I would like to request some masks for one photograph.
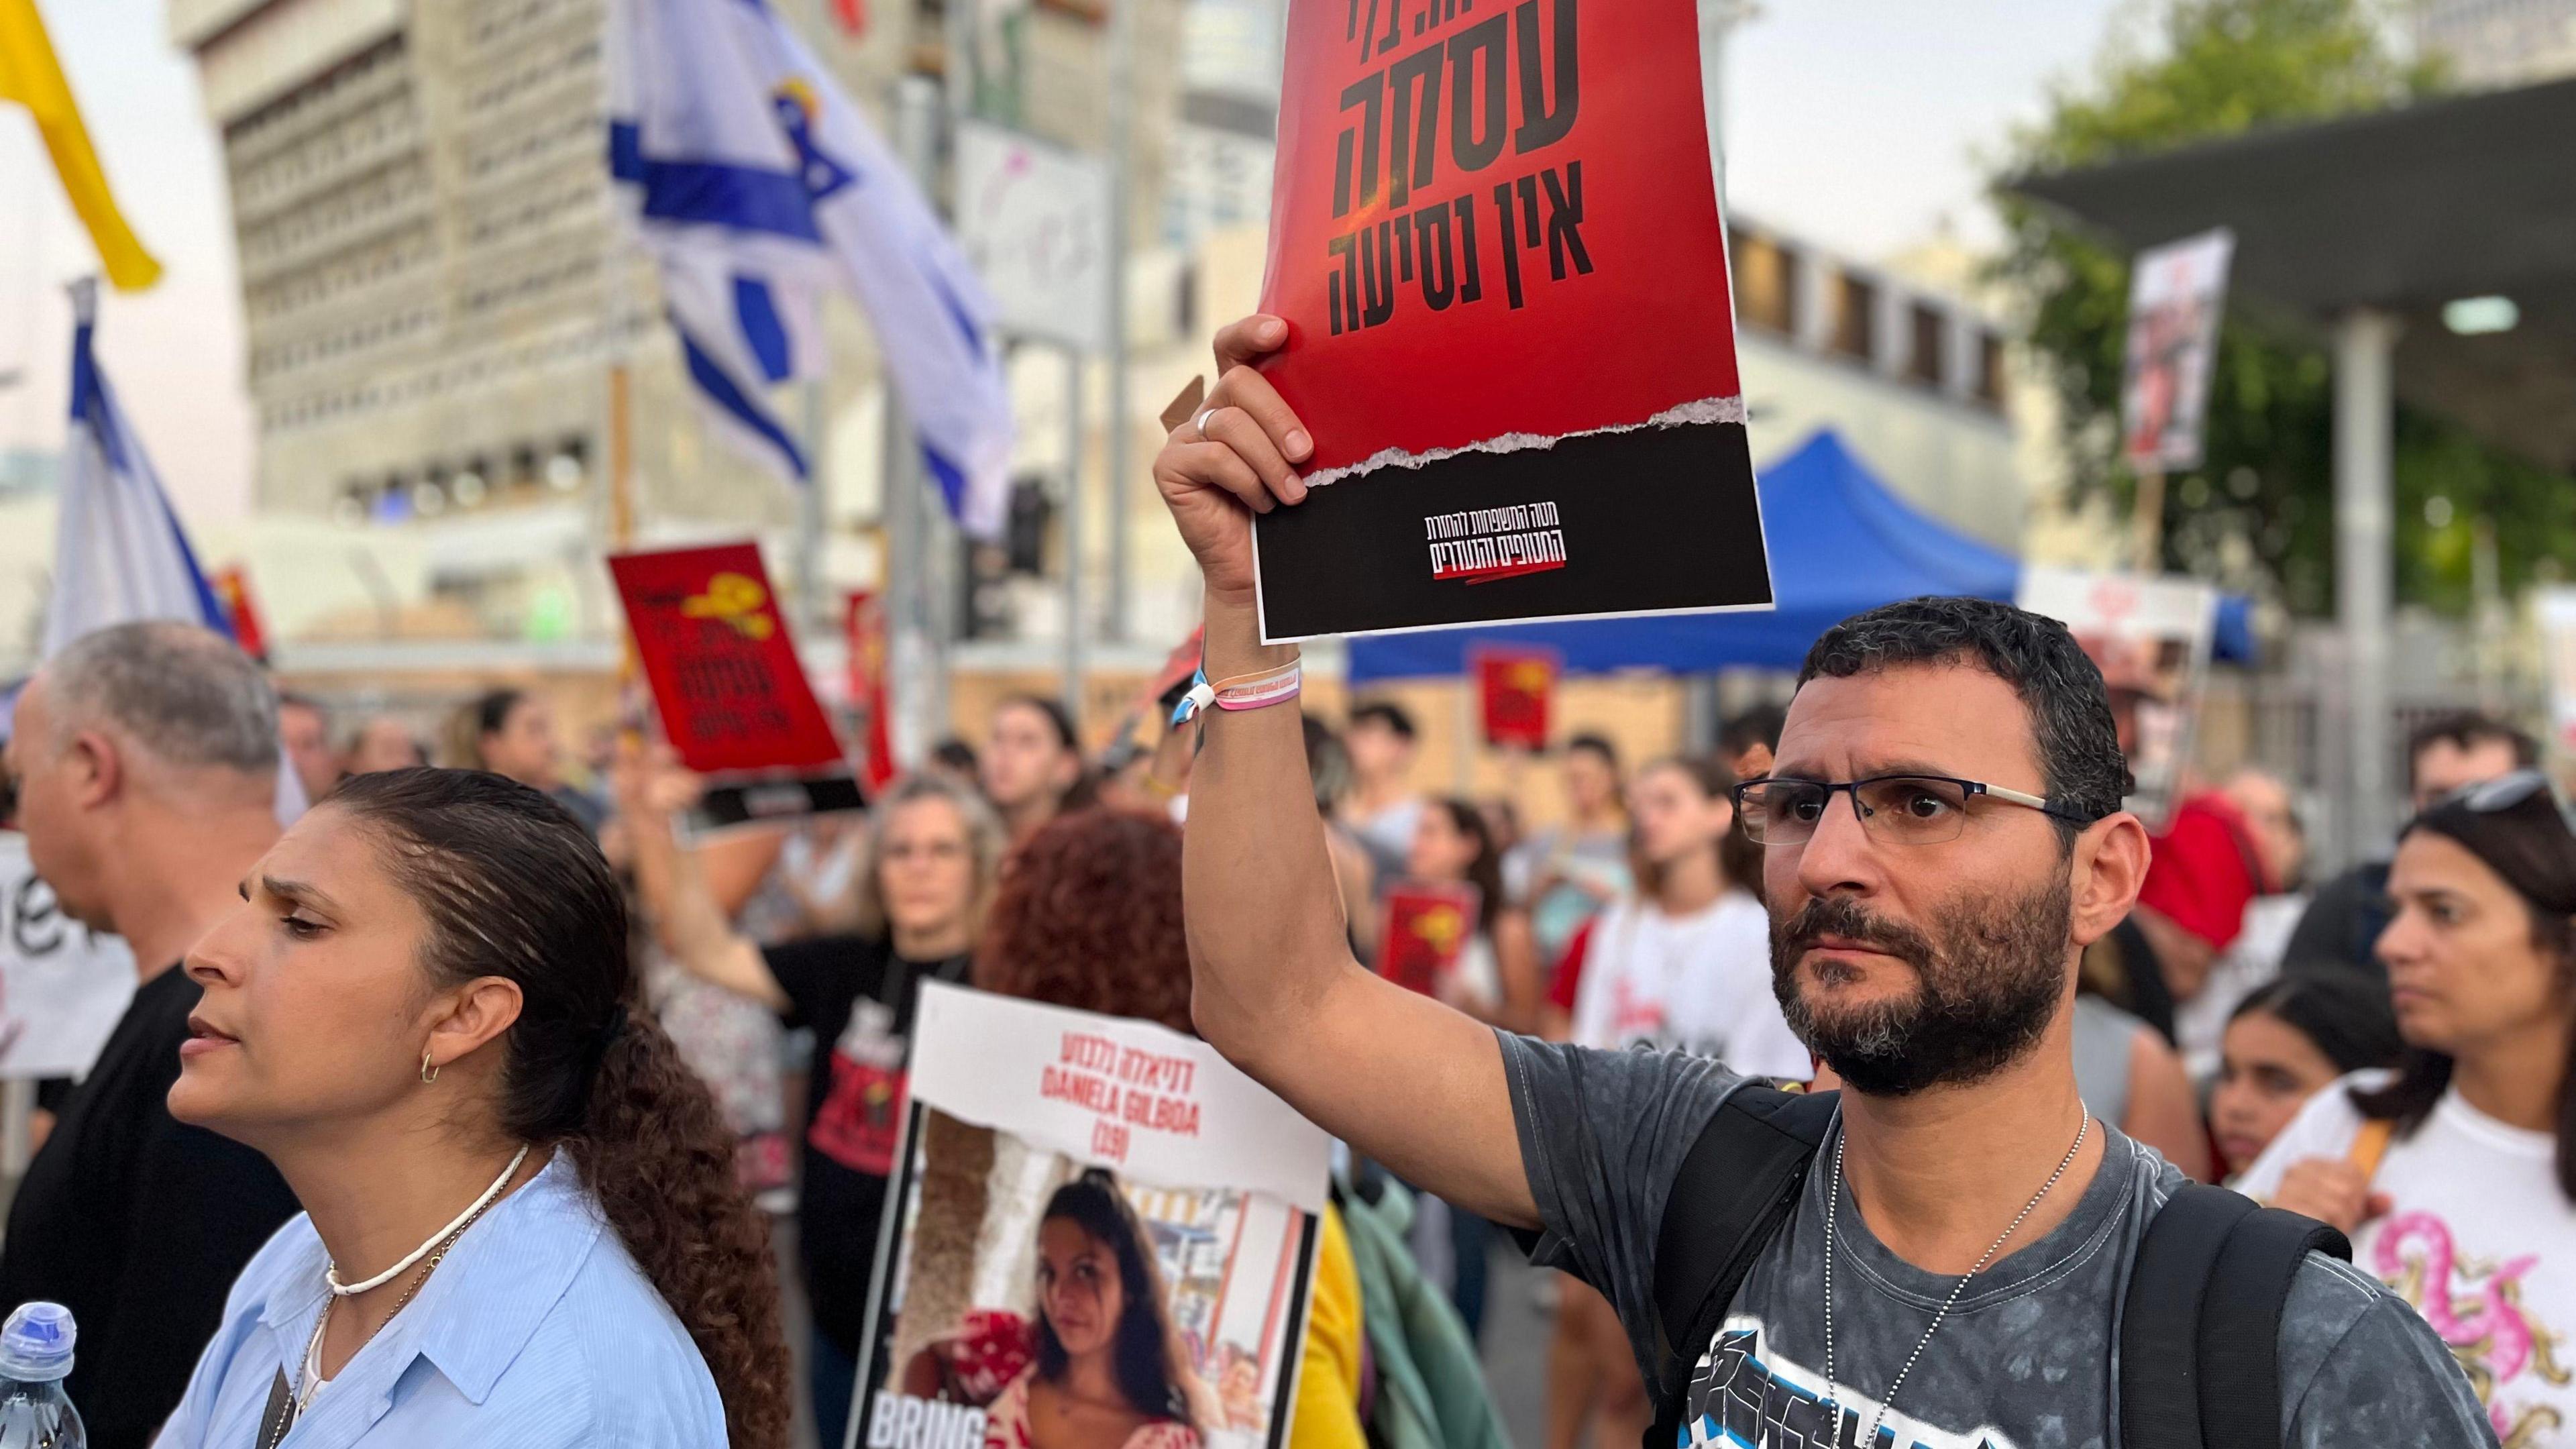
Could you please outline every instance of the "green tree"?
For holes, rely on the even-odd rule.
[[[2151,45],[2112,40],[2088,80],[2052,92],[2042,121],[2013,133],[1994,181],[2009,246],[1994,268],[2032,301],[2030,337],[2058,399],[2077,503],[2106,494],[2125,512],[2134,506],[2135,478],[2118,462],[2118,418],[2129,279],[2128,261],[2009,188],[2010,177],[2100,164],[2268,127],[2402,104],[2439,90],[2438,67],[2401,58],[2387,43],[2387,16],[2370,0],[2166,0]],[[2165,566],[2276,595],[2298,613],[2332,609],[2331,370],[2317,338],[2264,327],[2231,306],[2213,370],[2203,467],[2167,480],[2162,535]],[[2398,597],[2455,612],[2468,604],[2479,520],[2492,527],[2502,584],[2517,587],[2546,559],[2576,555],[2576,508],[2565,478],[2483,445],[2450,421],[2401,406],[2397,425]]]

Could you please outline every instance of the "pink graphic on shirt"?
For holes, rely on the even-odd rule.
[[[2381,1278],[2397,1286],[2455,1353],[2487,1408],[2496,1434],[2506,1449],[2532,1444],[2562,1421],[2557,1409],[2531,1405],[2518,1412],[2502,1399],[2501,1389],[2532,1367],[2547,1384],[2565,1386],[2572,1376],[2554,1360],[2558,1335],[2532,1322],[2520,1301],[2521,1281],[2539,1261],[2536,1255],[2522,1255],[2494,1265],[2456,1253],[2451,1227],[2434,1213],[2415,1210],[2392,1218],[2378,1235],[2373,1264]]]

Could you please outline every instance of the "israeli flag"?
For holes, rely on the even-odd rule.
[[[75,639],[101,628],[143,620],[168,620],[196,624],[233,639],[232,619],[210,586],[150,459],[93,352],[97,283],[86,279],[71,286],[76,321],[71,368],[70,422],[59,501],[53,588],[45,616],[42,655],[49,658]],[[280,824],[292,823],[309,805],[281,745],[275,807]]]
[[[87,279],[72,286],[76,322],[71,370],[71,418],[61,486],[53,590],[45,618],[42,651],[48,658],[72,640],[100,628],[136,620],[165,619],[197,623],[231,638],[231,621],[201,569],[151,463],[93,353],[96,283]]]
[[[870,318],[887,371],[950,513],[971,536],[998,537],[1004,524],[1012,424],[988,296],[906,169],[785,23],[760,0],[620,0],[610,103],[610,169],[663,276],[666,301],[692,380],[720,431],[791,478],[808,476],[802,448],[762,400],[768,387],[824,371],[817,303],[826,290],[851,295]]]

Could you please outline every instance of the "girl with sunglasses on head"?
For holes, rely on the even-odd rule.
[[[2313,1099],[2239,1184],[2249,1194],[2333,1224],[2353,1236],[2355,1263],[2399,1289],[2459,1355],[2504,1445],[2535,1446],[2576,1442],[2576,1365],[2559,1345],[2576,1315],[2576,1017],[2576,840],[2544,776],[2525,771],[2433,805],[2406,827],[2388,876],[2393,916],[2377,942],[2406,1056],[2394,1071],[2359,1072]]]
[[[305,1208],[245,1268],[160,1445],[173,1449],[349,1443],[784,1447],[789,1428],[788,1368],[765,1226],[735,1181],[732,1142],[709,1095],[641,1005],[621,892],[588,831],[536,790],[486,773],[415,769],[354,777],[287,831],[244,882],[244,906],[192,949],[184,968],[203,990],[168,1105],[174,1116],[256,1147],[273,1161]]]

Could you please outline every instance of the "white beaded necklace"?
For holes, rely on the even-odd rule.
[[[457,1231],[496,1200],[528,1155],[530,1147],[523,1143],[503,1171],[471,1205],[403,1258],[377,1275],[355,1284],[344,1284],[338,1279],[336,1263],[326,1264],[326,1281],[334,1297],[347,1297],[380,1287],[416,1264],[439,1244]]]
[[[2060,1180],[2076,1158],[2088,1136],[2091,1116],[2087,1105],[2073,1144],[2054,1172],[1973,1266],[1957,1280],[1879,1403],[1867,1433],[1856,1442],[1862,1445],[1874,1445],[1899,1388],[1970,1280],[1982,1271]],[[1842,1409],[1835,1369],[1833,1263],[1836,1252],[1837,1210],[1844,1183],[1844,1137],[1838,1132],[1826,1225],[1824,1292],[1826,1399],[1833,1407],[1837,1426]]]

